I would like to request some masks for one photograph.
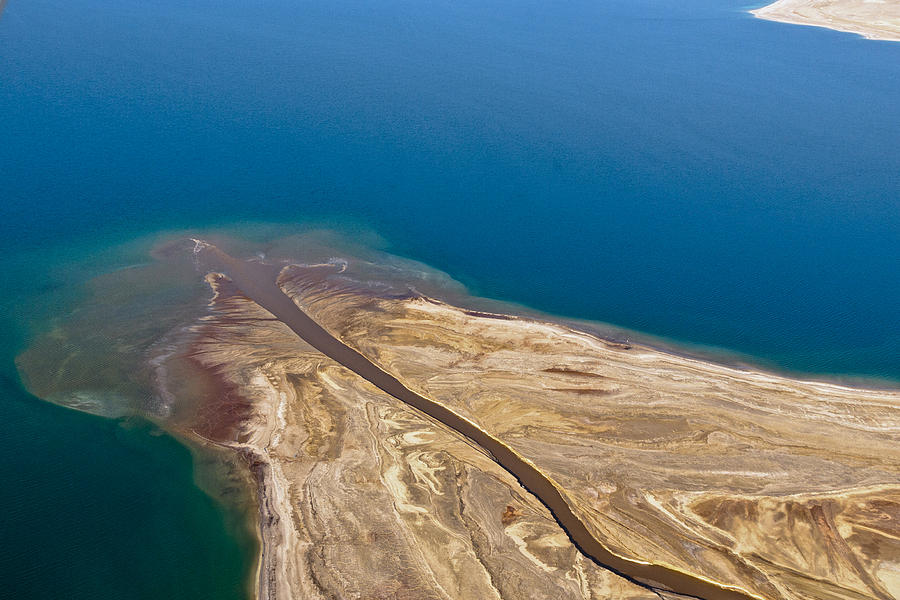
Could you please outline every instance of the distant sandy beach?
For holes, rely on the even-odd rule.
[[[900,41],[900,3],[890,0],[779,0],[774,3],[750,12],[758,18],[793,24],[823,27],[839,31],[854,33],[873,40]]]

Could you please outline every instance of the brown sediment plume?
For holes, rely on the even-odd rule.
[[[189,348],[184,356],[192,370],[189,376],[204,389],[196,400],[193,413],[189,418],[192,432],[205,439],[216,442],[237,442],[242,443],[247,441],[241,426],[249,419],[253,412],[253,400],[245,395],[239,385],[219,376],[196,359],[193,348]],[[202,339],[207,333],[206,329],[202,328],[197,331],[197,336]]]
[[[761,597],[735,586],[717,582],[664,565],[626,557],[614,553],[596,538],[567,501],[562,488],[504,442],[481,429],[473,422],[433,400],[415,392],[353,348],[340,341],[300,309],[277,285],[279,270],[260,263],[250,263],[234,259],[217,248],[198,240],[197,247],[211,267],[223,270],[244,294],[273,315],[314,348],[362,377],[383,391],[430,416],[476,443],[545,505],[576,546],[587,556],[602,566],[646,587],[709,600],[748,600]]]

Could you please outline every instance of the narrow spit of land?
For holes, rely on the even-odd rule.
[[[745,590],[698,578],[669,567],[629,559],[613,553],[592,535],[585,523],[574,513],[557,484],[527,460],[497,438],[489,434],[467,419],[437,402],[415,392],[359,352],[337,339],[299,308],[277,285],[278,267],[235,259],[210,244],[195,239],[197,251],[211,268],[222,270],[245,295],[274,316],[321,353],[354,372],[388,394],[417,409],[464,436],[489,453],[496,462],[514,476],[532,494],[544,504],[582,553],[598,564],[652,590],[667,591],[708,600],[751,600],[760,597]]]

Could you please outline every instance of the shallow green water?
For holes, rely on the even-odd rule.
[[[86,244],[82,250],[68,248],[66,261],[53,251],[6,259],[1,277],[6,285],[16,284],[2,304],[0,363],[0,484],[0,598],[96,599],[101,598],[156,599],[240,599],[249,597],[248,584],[256,546],[239,504],[218,502],[197,486],[195,462],[209,462],[204,454],[194,458],[186,447],[141,417],[104,418],[53,405],[28,393],[20,382],[14,361],[29,334],[53,327],[57,318],[65,318],[84,289],[74,283],[105,263],[107,268],[134,257],[129,251],[109,258]],[[95,261],[84,259],[95,253]]]

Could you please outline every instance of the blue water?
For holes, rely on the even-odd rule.
[[[0,249],[8,258],[39,248],[98,247],[154,229],[252,221],[345,223],[378,231],[394,251],[447,271],[481,295],[514,301],[560,315],[598,320],[688,343],[722,347],[790,371],[900,379],[900,44],[868,41],[849,34],[755,20],[735,0],[573,0],[568,2],[305,0],[159,2],[11,0],[0,20]],[[40,279],[18,284],[17,298],[40,296]]]

